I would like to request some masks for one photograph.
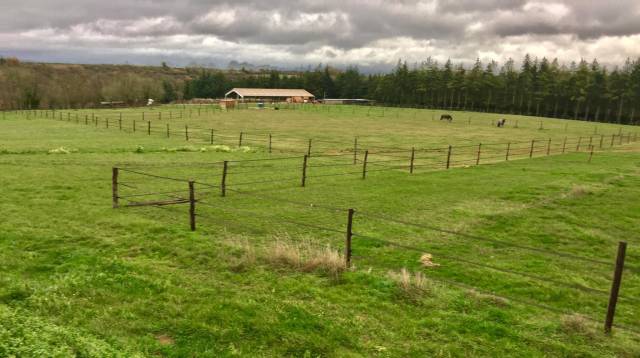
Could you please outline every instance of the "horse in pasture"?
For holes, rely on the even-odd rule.
[[[446,120],[450,122],[452,122],[453,118],[450,114],[442,114],[440,118],[440,120]]]

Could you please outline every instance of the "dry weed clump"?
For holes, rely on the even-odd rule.
[[[411,300],[416,301],[425,295],[432,293],[432,286],[431,281],[426,278],[422,272],[411,273],[406,268],[402,268],[400,272],[389,272],[388,276],[397,284],[403,297]]]
[[[280,266],[289,267],[297,269],[301,268],[302,264],[302,254],[299,246],[278,240],[276,240],[273,244],[268,247],[265,254],[268,262],[276,266]]]
[[[320,271],[334,277],[338,277],[346,270],[344,257],[337,251],[328,246],[324,248],[312,250],[305,264],[305,269],[308,271]]]
[[[487,294],[479,292],[473,289],[467,291],[468,296],[478,301],[487,302],[499,307],[504,307],[508,305],[509,301],[505,298],[497,296],[491,294]]]
[[[580,198],[590,194],[593,192],[589,187],[582,185],[574,185],[567,196],[573,198]]]
[[[317,247],[309,243],[300,243],[296,244],[285,242],[281,240],[277,240],[265,250],[265,260],[272,265],[279,267],[287,267],[306,272],[320,272],[328,275],[332,277],[337,278],[346,270],[344,258],[340,253],[329,246],[322,248]]]
[[[257,257],[255,249],[248,241],[241,242],[239,249],[243,252],[240,256],[234,259],[230,267],[232,271],[239,272],[245,271],[251,267],[255,266],[256,260],[257,262],[256,256]]]
[[[420,263],[425,267],[436,267],[440,266],[440,264],[433,262],[433,257],[432,255],[428,253],[424,253],[420,258]]]
[[[589,326],[589,322],[584,316],[577,314],[563,316],[560,325],[561,330],[565,333],[571,335],[577,335],[586,337],[591,339],[595,337],[595,331]]]

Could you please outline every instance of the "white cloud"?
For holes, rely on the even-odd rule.
[[[16,55],[35,60],[64,59],[73,62],[88,59],[92,62],[122,62],[131,57],[135,62],[154,63],[167,59],[176,64],[186,64],[192,61],[222,65],[231,60],[286,66],[331,63],[339,65],[356,64],[366,67],[393,66],[399,58],[418,63],[429,57],[442,61],[472,63],[477,58],[502,61],[510,57],[518,59],[529,53],[535,56],[557,57],[563,62],[596,57],[604,64],[620,64],[628,57],[640,57],[640,4],[635,0],[619,0],[614,3],[576,0],[461,0],[453,2],[441,0],[417,0],[385,1],[381,0],[269,1],[238,0],[212,3],[207,0],[189,0],[179,3],[169,0],[150,0],[142,2],[86,0],[80,3],[70,0],[22,0],[25,6],[6,9],[0,13],[0,55]],[[63,16],[58,16],[60,8],[68,9]]]

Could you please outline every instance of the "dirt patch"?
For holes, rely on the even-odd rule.
[[[165,346],[169,345],[173,345],[175,342],[173,338],[167,335],[163,334],[161,335],[157,335],[156,338],[159,344]]]

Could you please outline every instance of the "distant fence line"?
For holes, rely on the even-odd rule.
[[[435,106],[411,104],[395,104],[380,102],[373,102],[366,105],[342,104],[337,105],[317,103],[299,103],[273,102],[274,107],[281,109],[299,109],[313,111],[324,111],[331,112],[331,107],[337,112],[342,112],[346,108],[350,108],[351,112],[355,113],[357,108],[367,108],[367,116],[373,115],[371,109],[374,108],[374,114],[384,117],[387,112],[391,114],[395,109],[396,117],[399,110],[417,110],[440,111],[444,112],[451,111],[459,113],[488,113],[503,116],[509,115],[516,116],[531,116],[565,120],[581,120],[596,123],[605,123],[623,125],[636,125],[640,123],[636,118],[635,110],[630,112],[626,123],[622,123],[623,119],[621,112],[617,114],[615,121],[608,120],[611,116],[610,110],[605,112],[597,111],[592,122],[586,117],[580,119],[576,113],[572,116],[567,113],[561,115],[547,111],[540,112],[538,106],[535,111],[525,109],[505,111],[491,111],[487,108],[468,108],[464,106]],[[174,103],[150,106],[136,106],[132,108],[157,108],[161,106],[180,107],[184,110],[195,107],[202,108],[216,108],[223,111],[218,102],[206,103],[184,103],[184,101],[178,101]],[[50,111],[73,110],[101,110],[116,109],[121,107],[110,107],[90,106],[79,108],[65,108],[31,109],[26,108],[10,109],[4,109],[0,111]],[[249,109],[249,103],[239,102],[233,107],[224,109],[225,111],[237,109]],[[602,120],[599,119],[602,112]]]
[[[369,139],[360,140],[356,136],[351,144],[337,140],[295,138],[271,133],[258,134],[241,131],[236,135],[224,134],[212,128],[207,129],[186,125],[177,131],[169,122],[159,128],[150,120],[141,123],[133,119],[128,127],[123,125],[123,119],[102,118],[86,113],[82,119],[76,112],[73,117],[69,111],[64,116],[62,112],[52,113],[50,118],[70,122],[108,129],[116,129],[120,131],[132,133],[157,134],[167,138],[179,137],[188,142],[213,145],[217,144],[241,147],[248,145],[264,149],[271,154],[275,150],[282,152],[305,153],[309,157],[338,152],[352,152],[354,157],[354,162],[368,162],[362,156],[381,154],[386,154],[384,159],[390,164],[395,159],[400,163],[399,153],[408,152],[410,172],[421,167],[439,165],[446,167],[465,166],[489,162],[514,159],[518,157],[545,154],[547,155],[570,152],[575,145],[575,151],[600,149],[637,140],[637,133],[623,133],[620,126],[618,133],[609,135],[597,134],[575,138],[565,137],[562,142],[539,138],[526,141],[499,143],[480,143],[476,145],[462,145],[440,148],[418,147],[406,148],[384,144],[377,144]],[[48,111],[40,111],[40,115],[48,118]],[[440,156],[432,155],[439,152],[447,154]],[[373,167],[381,163],[369,162]],[[324,147],[324,151],[315,150]],[[477,152],[470,149],[477,147]],[[430,159],[425,153],[430,153]],[[426,163],[429,158],[432,163]]]
[[[365,180],[371,172],[399,171],[411,174],[423,171],[445,170],[455,168],[477,166],[521,159],[528,159],[579,152],[589,154],[585,161],[590,162],[597,150],[603,149],[638,141],[637,134],[624,134],[618,135],[591,137],[565,138],[559,141],[545,140],[536,140],[498,144],[483,144],[434,148],[412,148],[408,150],[374,150],[358,148],[356,143],[351,151],[335,154],[310,154],[310,149],[306,154],[299,156],[276,157],[241,160],[228,160],[210,163],[194,164],[193,166],[209,167],[207,177],[211,177],[213,172],[219,182],[206,184],[220,189],[220,196],[226,196],[228,187],[244,187],[254,185],[296,183],[303,187],[309,185],[310,181],[317,178],[340,176],[358,177]],[[138,171],[150,169],[143,164],[121,166],[121,170]],[[163,170],[171,170],[171,166],[163,166]],[[167,176],[171,174],[161,174]]]

